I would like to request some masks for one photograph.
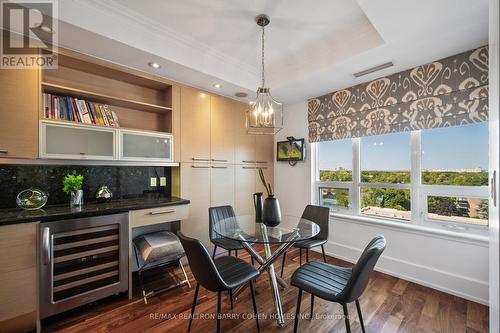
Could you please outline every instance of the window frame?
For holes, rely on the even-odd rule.
[[[481,234],[488,233],[489,225],[476,225],[428,218],[428,196],[450,196],[471,197],[489,200],[489,186],[430,185],[421,183],[422,173],[422,130],[410,131],[410,184],[376,183],[361,182],[360,155],[361,138],[352,138],[353,159],[352,168],[352,182],[322,182],[319,178],[319,144],[312,144],[313,178],[313,201],[318,205],[320,201],[320,188],[344,188],[349,190],[349,209],[332,209],[331,215],[352,215],[375,220],[379,220],[402,224],[410,224],[434,228],[443,228],[454,231],[470,231]],[[361,187],[378,187],[410,190],[411,219],[407,220],[394,218],[375,216],[361,213]]]

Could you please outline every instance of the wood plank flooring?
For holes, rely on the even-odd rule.
[[[371,279],[366,291],[360,300],[367,333],[407,332],[412,333],[436,332],[441,333],[481,333],[488,332],[488,307],[384,274],[375,272]],[[86,306],[44,321],[43,332],[123,332],[186,332],[194,290],[195,283],[192,274],[187,271],[194,288],[181,287],[150,298],[148,306],[144,304],[137,287],[133,300],[129,301],[124,294],[106,299],[90,306]],[[297,296],[297,289],[293,287],[281,291],[286,323],[283,329],[278,328],[273,316],[273,303],[267,273],[258,278],[256,285],[257,306],[259,311],[261,332],[293,332],[293,321]],[[341,306],[316,298],[313,319],[309,320],[310,298],[309,294],[303,294],[301,312],[304,317],[299,323],[299,332],[345,332],[344,320]],[[227,296],[223,296],[223,310],[222,332],[256,332],[255,320],[247,318],[253,313],[251,299],[247,288],[235,301],[233,310],[231,310]],[[215,331],[216,294],[200,288],[196,313],[191,332],[202,333]],[[164,286],[174,282],[173,270],[151,271],[145,278],[148,288],[156,288],[160,282]],[[285,280],[289,281],[292,273],[299,265],[298,250],[290,250],[287,255],[287,265],[285,269]],[[349,308],[352,332],[361,332],[354,302]],[[351,265],[328,256],[328,263],[344,266]],[[322,260],[318,253],[310,252],[310,260]],[[250,261],[248,254],[240,253],[240,257]],[[276,263],[275,268],[279,273],[281,258]],[[179,269],[174,272],[181,278]]]

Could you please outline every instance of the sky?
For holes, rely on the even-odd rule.
[[[422,130],[422,170],[441,169],[449,169],[488,168],[488,122],[447,128]],[[360,152],[361,156],[361,170],[410,170],[410,132],[391,134],[361,138]],[[320,169],[325,170],[341,167],[352,170],[352,140],[347,140],[339,140],[319,143]]]

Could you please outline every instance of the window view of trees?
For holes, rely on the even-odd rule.
[[[477,170],[479,171],[422,171],[422,183],[432,185],[448,185],[471,186],[488,186],[488,171]]]
[[[374,215],[385,217],[390,217],[408,220],[411,218],[411,207],[410,190],[404,189],[380,188],[363,187],[361,190],[361,211],[363,214]]]
[[[328,206],[332,208],[345,208],[349,207],[349,190],[340,188],[320,188],[320,205]]]
[[[428,196],[428,214],[429,218],[434,219],[445,220],[471,224],[488,225],[488,201],[484,199],[461,197],[435,196]]]

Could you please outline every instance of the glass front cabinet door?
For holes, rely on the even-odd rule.
[[[39,153],[41,158],[56,159],[104,160],[117,160],[116,145],[116,130],[108,128],[101,128],[76,124],[64,124],[48,121],[40,121],[40,151]]]
[[[146,161],[169,162],[173,162],[173,138],[172,134],[164,133],[166,134],[128,130],[120,130],[120,160],[139,161]]]

